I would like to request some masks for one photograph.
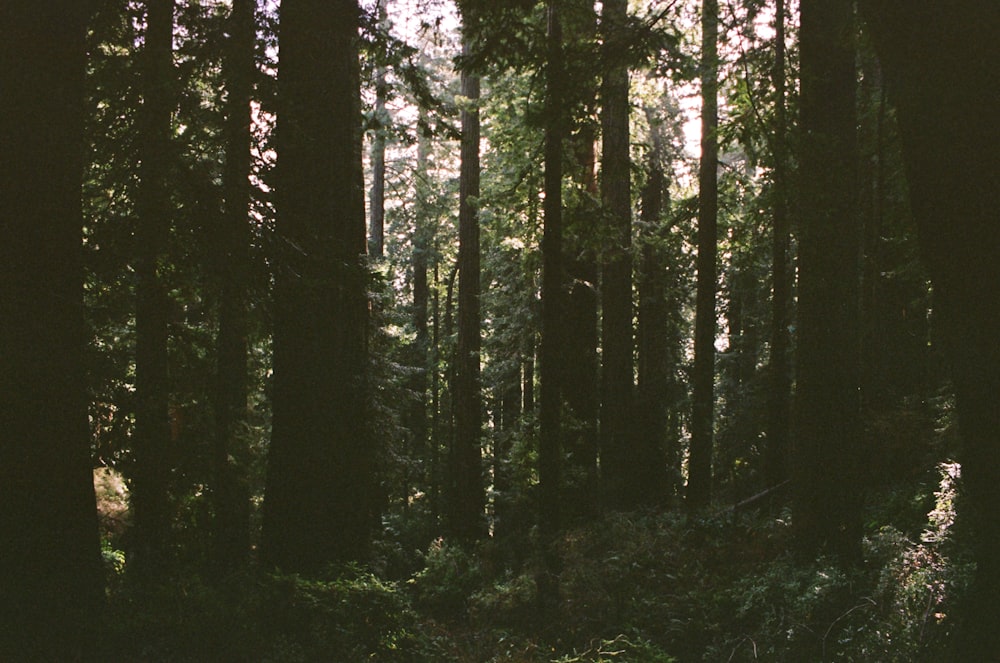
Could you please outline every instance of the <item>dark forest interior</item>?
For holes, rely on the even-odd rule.
[[[0,11],[0,461],[0,661],[382,661],[387,662],[1000,661],[1000,134],[994,42],[1000,31],[1000,3],[969,0],[308,0],[7,0]]]

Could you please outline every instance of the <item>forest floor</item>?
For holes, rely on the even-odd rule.
[[[667,512],[612,514],[567,531],[557,542],[559,600],[541,605],[536,588],[544,570],[530,538],[506,542],[493,539],[468,550],[438,539],[420,549],[414,545],[423,527],[417,514],[404,514],[391,521],[370,565],[333,569],[320,580],[264,573],[251,568],[226,576],[179,570],[157,588],[141,593],[130,585],[118,551],[104,550],[111,578],[102,656],[103,660],[167,661],[514,662],[821,661],[943,661],[956,620],[954,608],[972,573],[967,551],[953,539],[957,465],[942,464],[934,471],[869,496],[862,563],[846,568],[827,558],[804,560],[793,556],[787,513],[718,511],[702,518]]]

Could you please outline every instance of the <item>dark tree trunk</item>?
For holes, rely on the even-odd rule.
[[[412,243],[413,322],[416,333],[413,350],[413,359],[416,370],[411,385],[415,398],[410,415],[410,423],[414,452],[423,458],[428,444],[428,374],[437,370],[431,360],[431,341],[429,323],[430,291],[428,279],[429,257],[435,232],[426,204],[430,193],[427,181],[429,141],[422,133],[418,138],[416,174],[416,217]],[[425,471],[418,479],[423,485],[429,478]]]
[[[357,559],[366,552],[376,501],[373,442],[367,431],[367,319],[364,205],[362,180],[358,44],[359,7],[354,0],[284,0],[281,9],[281,27],[278,232],[280,241],[275,304],[273,417],[261,550],[266,564],[288,571],[315,571],[330,562]]]
[[[634,432],[632,428],[633,368],[631,224],[629,113],[629,72],[625,63],[627,52],[627,0],[605,0],[603,7],[605,73],[601,86],[602,108],[601,116],[603,137],[601,191],[606,219],[608,240],[602,266],[602,302],[603,310],[602,343],[603,351],[601,425],[601,466],[609,505],[616,509],[633,507],[638,497],[634,489],[638,458],[634,451]]]
[[[787,162],[786,137],[787,133],[785,67],[785,0],[776,0],[775,31],[775,60],[773,74],[773,83],[775,90],[775,128],[772,144],[773,154],[772,211],[772,283],[768,410],[765,456],[765,479],[768,486],[776,486],[787,479],[791,409],[790,308],[793,279],[790,267],[790,226],[788,217]]]
[[[796,454],[793,471],[794,522],[800,549],[811,555],[825,548],[849,562],[860,554],[861,433],[859,407],[859,272],[860,234],[856,187],[855,70],[853,3],[849,0],[804,0],[801,4],[801,219],[799,242],[798,346],[796,371],[795,434]]]
[[[705,507],[711,499],[714,434],[714,402],[717,268],[718,164],[718,100],[718,4],[717,0],[704,0],[702,12],[701,95],[702,99],[701,136],[701,157],[699,169],[699,215],[697,235],[697,279],[691,432],[687,502],[690,509]]]
[[[176,103],[173,94],[175,78],[172,56],[174,0],[148,0],[146,33],[142,56],[142,77],[143,99],[139,124],[140,184],[137,200],[138,217],[136,267],[136,403],[134,443],[135,471],[131,492],[135,527],[133,569],[142,578],[156,572],[165,555],[169,529],[168,484],[171,459],[170,448],[168,358],[168,328],[171,303],[160,272],[160,265],[167,250],[172,214],[169,177],[171,142],[171,115]]]
[[[381,63],[376,66],[375,77],[375,89],[376,95],[374,112],[375,124],[370,156],[372,172],[372,184],[370,194],[369,254],[374,258],[384,258],[385,190],[386,168],[385,160],[386,152],[386,136],[390,120],[386,106],[388,89],[385,68]],[[379,24],[384,29],[388,29],[388,0],[378,0],[377,7]]]
[[[493,484],[495,495],[493,517],[493,535],[496,540],[505,542],[512,529],[507,527],[508,510],[507,506],[510,502],[509,492],[512,487],[510,464],[510,456],[515,437],[518,433],[522,402],[521,386],[520,353],[516,353],[511,361],[512,367],[500,381],[499,417],[497,434],[495,438],[493,456]]]
[[[229,21],[230,29],[226,63],[227,105],[227,132],[226,161],[223,176],[225,206],[219,236],[217,261],[221,271],[221,295],[217,344],[217,390],[215,406],[215,434],[213,460],[216,484],[214,490],[216,553],[219,565],[225,567],[241,561],[249,550],[249,491],[246,475],[246,451],[241,441],[240,431],[246,421],[248,389],[248,299],[246,293],[250,277],[250,227],[251,113],[250,104],[255,70],[254,55],[255,36],[255,0],[234,0]]]
[[[962,611],[964,624],[958,635],[954,661],[991,660],[1000,649],[1000,627],[994,602],[1000,591],[1000,411],[995,401],[1000,388],[1000,235],[997,224],[1000,204],[996,157],[1000,150],[1000,127],[997,123],[995,95],[1000,82],[994,58],[987,57],[1000,30],[1000,7],[996,3],[966,2],[946,4],[927,1],[869,0],[863,3],[892,100],[896,106],[913,211],[922,249],[934,287],[935,316],[949,360],[956,392],[958,423],[962,441],[962,474],[967,497],[965,516],[975,529],[977,573]]]
[[[523,363],[522,389],[523,401],[523,405],[522,409],[524,413],[532,413],[535,409],[535,344],[533,339],[528,339],[528,345]]]
[[[451,470],[454,492],[448,501],[450,509],[449,529],[454,536],[464,540],[473,540],[485,534],[485,497],[481,450],[482,404],[480,370],[481,329],[480,306],[480,262],[478,198],[480,193],[480,124],[478,107],[480,84],[478,75],[462,71],[461,80],[462,95],[468,102],[461,112],[462,137],[461,143],[459,234],[458,339],[454,392],[456,424],[453,459]],[[469,54],[469,35],[472,31],[474,18],[467,12],[463,17],[465,34],[463,52]]]
[[[0,198],[5,208],[0,220],[0,420],[0,570],[0,659],[62,661],[92,659],[103,592],[87,417],[83,301],[81,182],[83,167],[84,75],[87,3],[42,3],[11,0],[0,5],[0,21],[6,34],[0,49]]]
[[[592,239],[597,230],[599,192],[596,171],[596,138],[598,126],[590,117],[596,107],[598,79],[592,70],[571,78],[571,69],[567,67],[567,95],[574,95],[582,106],[581,117],[566,118],[567,124],[574,119],[578,124],[577,132],[568,138],[572,166],[571,177],[585,194],[577,205],[565,210],[564,267],[568,282],[563,302],[564,324],[563,398],[571,419],[563,424],[563,439],[566,457],[563,491],[565,498],[563,502],[567,518],[587,519],[596,515],[599,506],[598,461],[598,425],[600,406],[598,345],[599,341],[598,294],[599,269]],[[576,0],[564,4],[563,20],[566,48],[587,51],[596,38],[597,18],[593,3],[586,0]],[[571,57],[563,56],[569,65],[573,63]]]
[[[549,0],[548,5],[548,23],[546,77],[546,114],[544,160],[544,226],[542,244],[543,275],[541,296],[540,403],[539,479],[540,487],[540,512],[539,523],[546,567],[544,576],[539,579],[539,594],[543,605],[552,606],[557,602],[558,588],[556,558],[551,548],[561,527],[560,507],[562,407],[561,386],[563,376],[562,251],[562,183],[563,134],[562,105],[564,80],[562,34],[559,14],[555,1]]]
[[[642,192],[642,260],[638,285],[638,334],[637,442],[641,460],[640,474],[635,477],[641,502],[651,505],[663,502],[667,496],[666,454],[667,410],[669,405],[670,353],[669,315],[667,293],[667,268],[662,241],[664,197],[666,183],[662,165],[662,142],[652,112],[647,108],[647,116],[650,120],[653,147],[649,152],[647,180]]]

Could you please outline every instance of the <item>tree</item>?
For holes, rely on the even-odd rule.
[[[595,516],[599,503],[598,469],[600,396],[598,345],[599,341],[598,296],[599,270],[595,238],[600,230],[600,198],[596,169],[596,144],[599,122],[595,121],[599,75],[592,66],[597,34],[597,18],[593,3],[585,0],[563,3],[562,20],[566,53],[563,58],[567,80],[564,103],[568,136],[565,149],[570,158],[570,179],[575,186],[569,190],[574,195],[565,202],[564,269],[567,289],[563,300],[564,322],[563,363],[564,376],[562,391],[568,417],[562,428],[566,460],[563,489],[568,517],[586,518]]]
[[[174,0],[148,0],[146,4],[146,31],[142,54],[142,105],[139,118],[140,183],[136,203],[138,226],[136,233],[136,340],[135,373],[136,406],[135,419],[135,475],[131,493],[135,527],[135,570],[145,579],[163,562],[169,530],[170,515],[168,502],[170,458],[168,344],[171,304],[161,273],[172,221],[170,174],[171,160],[172,111],[176,105],[174,94],[175,75],[173,61]]]
[[[862,4],[897,112],[912,206],[922,251],[933,285],[935,315],[956,391],[963,478],[968,497],[966,516],[975,529],[976,574],[964,607],[965,625],[958,638],[955,660],[985,660],[1000,650],[1000,634],[993,605],[1000,588],[1000,508],[1000,414],[994,398],[1000,385],[1000,301],[1000,232],[996,231],[1000,199],[995,158],[1000,146],[1000,129],[994,119],[998,73],[987,53],[1000,27],[1000,8],[994,3],[963,2],[946,6],[927,1],[868,0]]]
[[[562,192],[563,132],[563,87],[564,83],[562,33],[559,9],[557,0],[547,2],[548,21],[545,114],[544,233],[542,243],[543,272],[540,365],[540,415],[539,474],[541,494],[539,520],[547,565],[546,581],[539,584],[543,601],[552,601],[558,590],[558,584],[551,576],[557,572],[555,565],[556,555],[549,549],[561,526],[560,506],[562,401],[561,384],[564,377],[562,352],[563,342]]]
[[[358,47],[359,6],[353,0],[286,0],[281,7],[278,217],[278,248],[275,299],[273,419],[264,509],[262,555],[267,564],[289,571],[314,571],[333,561],[358,559],[367,549],[375,501],[374,452],[367,434],[367,318],[364,204],[361,165],[361,131]]]
[[[383,63],[377,63],[375,70],[375,88],[376,96],[374,112],[374,131],[371,149],[372,184],[370,194],[369,255],[378,258],[384,257],[385,231],[386,137],[389,119],[386,107],[388,91],[386,76],[386,69]],[[388,26],[388,0],[378,0],[377,5],[379,27],[385,30]]]
[[[668,494],[666,454],[668,428],[667,424],[670,399],[672,362],[671,343],[674,336],[669,333],[670,315],[668,299],[669,275],[666,252],[662,246],[664,202],[667,185],[663,164],[665,157],[663,129],[652,108],[646,107],[645,112],[650,128],[650,148],[647,159],[647,178],[641,195],[642,231],[641,262],[638,286],[638,378],[637,397],[638,441],[642,462],[640,466],[641,472],[634,480],[639,484],[638,492],[647,504],[663,503]]]
[[[785,0],[776,0],[775,17],[775,52],[772,76],[775,96],[774,107],[774,131],[772,143],[773,170],[772,249],[771,345],[768,370],[770,379],[765,457],[765,478],[768,485],[774,487],[786,480],[788,475],[788,442],[790,427],[791,377],[789,327],[792,278],[790,268],[790,230],[788,217],[787,156],[785,145],[788,127],[786,117],[786,95]]]
[[[227,90],[226,128],[227,138],[224,178],[224,211],[219,230],[218,261],[221,266],[221,287],[217,341],[217,377],[215,409],[215,432],[213,461],[216,485],[214,490],[216,551],[219,563],[226,565],[238,560],[249,550],[249,496],[245,478],[239,476],[240,468],[231,458],[239,453],[241,425],[245,424],[248,392],[248,301],[246,291],[250,268],[250,230],[249,225],[251,153],[251,96],[255,71],[254,52],[255,37],[254,0],[234,0],[229,20],[230,29],[227,56],[225,61]]]
[[[796,363],[794,495],[793,514],[799,545],[809,555],[825,548],[849,561],[860,555],[860,476],[861,440],[859,386],[859,252],[860,232],[856,190],[855,53],[852,42],[853,6],[849,0],[808,0],[801,2],[801,116],[798,341]]]
[[[0,169],[0,196],[5,210],[0,222],[0,423],[0,527],[5,541],[0,552],[0,620],[0,659],[83,660],[92,657],[103,592],[85,396],[81,189],[83,150],[85,40],[89,3],[62,5],[19,1],[2,3],[0,21],[8,32],[0,49],[0,142],[4,155]]]
[[[701,156],[699,168],[699,202],[697,240],[697,282],[693,382],[693,402],[687,499],[690,508],[706,507],[711,498],[714,415],[715,337],[716,327],[718,181],[718,0],[705,0],[702,5],[701,97]]]
[[[459,206],[458,337],[455,372],[455,436],[450,456],[451,460],[450,480],[451,486],[449,529],[457,538],[470,540],[480,537],[484,531],[485,490],[483,480],[481,449],[482,405],[480,374],[481,322],[480,305],[480,241],[479,218],[480,172],[480,126],[479,111],[480,83],[478,75],[463,68],[461,75],[461,156]],[[467,6],[463,11],[463,55],[471,54],[471,36],[475,31],[476,12]]]
[[[604,70],[601,88],[602,159],[601,190],[608,240],[602,264],[602,349],[603,363],[601,377],[602,394],[600,431],[601,463],[608,501],[616,508],[631,507],[639,497],[634,490],[634,470],[638,461],[633,449],[634,433],[632,429],[633,366],[632,300],[630,145],[629,126],[629,71],[626,62],[628,32],[626,28],[628,17],[627,0],[607,0],[603,6],[602,20],[604,31]]]

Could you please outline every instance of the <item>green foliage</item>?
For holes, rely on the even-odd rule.
[[[283,661],[307,661],[335,659],[345,661],[383,661],[404,662],[425,660],[423,647],[416,634],[417,624],[405,596],[396,584],[382,580],[356,567],[351,567],[333,580],[311,580],[296,576],[274,576],[265,589],[263,611],[274,646],[264,660]]]
[[[415,604],[418,609],[435,617],[457,619],[466,615],[472,595],[482,586],[484,577],[483,570],[476,556],[464,548],[441,539],[438,539],[432,543],[425,556],[425,567],[410,580],[413,591]]]

